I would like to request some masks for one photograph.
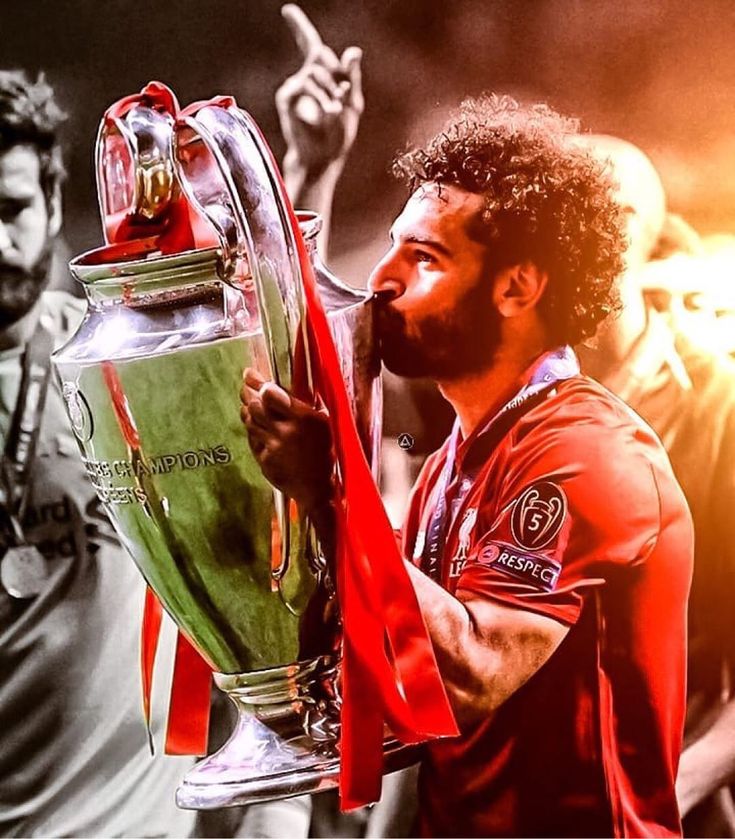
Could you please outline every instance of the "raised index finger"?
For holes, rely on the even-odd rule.
[[[290,29],[303,56],[308,59],[312,58],[321,50],[323,43],[320,35],[316,28],[302,9],[295,4],[290,3],[283,6],[281,10],[282,15]]]

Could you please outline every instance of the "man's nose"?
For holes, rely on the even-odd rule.
[[[399,297],[405,292],[405,284],[398,274],[394,261],[386,258],[376,265],[371,274],[368,280],[368,289],[374,294],[389,300]]]

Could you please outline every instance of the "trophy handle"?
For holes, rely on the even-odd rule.
[[[254,286],[260,309],[261,322],[274,381],[290,391],[293,385],[296,341],[306,339],[302,285],[293,231],[289,222],[279,176],[272,163],[270,153],[252,119],[228,98],[220,104],[195,105],[182,112],[173,129],[173,158],[182,188],[189,199],[209,220],[217,231],[231,280],[235,285],[250,281]],[[308,386],[312,377],[307,369]]]
[[[307,387],[311,392],[311,374],[308,363],[304,297],[295,241],[287,210],[286,196],[269,150],[252,118],[237,107],[232,99],[222,98],[191,106],[181,113],[175,123],[172,138],[172,156],[183,191],[191,203],[211,222],[218,234],[228,282],[241,289],[254,285],[259,306],[261,325],[274,381],[289,391],[293,391],[297,345],[301,344],[299,356],[303,363]],[[275,513],[282,541],[280,559],[272,569],[272,577],[277,586],[287,570],[292,536],[289,517],[289,499],[274,489]]]
[[[97,191],[105,238],[108,243],[116,242],[122,224],[145,227],[163,219],[178,191],[170,149],[174,118],[178,105],[171,91],[160,83],[151,83],[138,95],[124,99],[108,110],[100,123],[95,148]]]

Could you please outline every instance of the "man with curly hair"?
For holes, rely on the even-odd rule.
[[[615,280],[622,268],[623,220],[601,163],[569,141],[579,127],[545,106],[523,107],[506,96],[467,101],[438,137],[397,160],[396,173],[408,179],[412,193],[392,227],[390,248],[369,279],[378,300],[378,329],[385,366],[400,375],[433,377],[458,417],[447,442],[426,462],[414,490],[402,535],[404,553],[461,735],[427,745],[419,780],[419,830],[426,836],[675,836],[681,832],[674,788],[684,714],[686,607],[692,564],[692,527],[687,507],[659,440],[624,404],[594,381],[582,376],[570,345],[591,334],[617,304]],[[264,474],[311,515],[328,550],[333,529],[332,462],[325,416],[248,371],[243,390],[243,420]]]
[[[2,434],[2,463],[0,467],[0,835],[9,836],[184,836],[193,829],[194,815],[174,806],[175,787],[192,761],[186,758],[151,756],[142,719],[138,678],[139,625],[145,584],[115,536],[87,478],[66,415],[62,394],[50,377],[49,353],[69,338],[83,314],[84,304],[66,294],[47,290],[50,252],[61,225],[61,180],[64,175],[57,130],[63,117],[48,83],[30,80],[22,72],[0,72],[0,427]]]

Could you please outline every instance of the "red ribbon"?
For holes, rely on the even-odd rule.
[[[169,706],[165,752],[169,754],[206,754],[210,708],[211,668],[185,637],[179,631],[177,643]],[[152,590],[147,587],[141,630],[141,677],[143,712],[150,745],[153,751],[153,741],[151,729],[151,698],[153,674],[162,620],[162,606]],[[141,458],[141,440],[118,374],[111,361],[103,361],[102,366],[103,376],[121,433],[132,454]]]
[[[402,743],[414,743],[439,736],[456,736],[458,731],[413,587],[361,445],[328,321],[317,292],[313,269],[296,216],[265,138],[260,135],[277,177],[297,248],[305,295],[309,351],[317,392],[328,409],[341,479],[336,507],[338,583],[344,630],[342,671],[341,754],[340,793],[343,810],[379,800],[382,779],[384,720]]]
[[[141,673],[144,717],[151,753],[155,753],[151,727],[151,700],[153,673],[162,618],[162,609],[160,603],[151,589],[147,585],[146,590],[143,620],[141,630]]]
[[[178,632],[169,708],[165,753],[171,755],[205,755],[207,751],[211,693],[212,669],[184,634]]]
[[[164,212],[155,219],[142,218],[130,207],[118,212],[108,213],[106,206],[103,212],[103,224],[108,242],[116,243],[154,237],[156,249],[163,254],[173,254],[196,248],[214,247],[218,245],[217,237],[207,222],[203,220],[178,189],[174,187],[174,194]],[[103,117],[103,123],[112,124],[124,118],[133,107],[142,105],[175,119],[181,111],[176,97],[166,85],[155,81],[147,84],[139,93],[125,97],[108,108]],[[134,192],[134,183],[128,186]]]

